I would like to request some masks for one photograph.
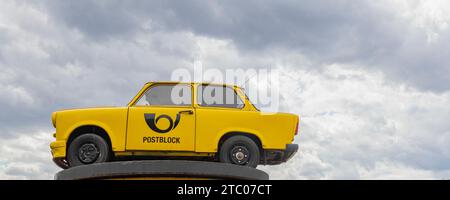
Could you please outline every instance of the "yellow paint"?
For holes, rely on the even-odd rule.
[[[152,151],[159,150],[164,151],[168,150],[179,151],[194,151],[195,131],[195,114],[194,109],[190,107],[178,107],[134,106],[136,107],[129,107],[128,129],[126,150],[148,150]],[[151,113],[164,114],[169,116],[173,119],[176,119],[177,113],[186,110],[190,110],[194,113],[190,115],[188,114],[180,114],[180,122],[176,128],[164,134],[158,133],[150,129],[144,119],[144,113]],[[143,137],[163,137],[177,138],[181,139],[179,144],[167,143],[149,143],[143,141]],[[168,120],[160,120],[157,125],[163,129],[169,128],[169,124]]]
[[[228,85],[223,85],[233,88],[244,103],[242,108],[201,107],[197,103],[196,94],[199,83],[182,83],[192,85],[192,106],[134,106],[148,89],[156,84],[180,84],[176,82],[158,82],[156,83],[147,83],[130,102],[126,107],[106,107],[64,110],[52,113],[52,122],[56,128],[56,141],[50,144],[54,158],[66,157],[67,141],[72,133],[78,128],[84,126],[95,126],[104,130],[109,136],[114,154],[122,156],[142,154],[143,151],[149,154],[155,154],[173,156],[182,156],[191,155],[210,156],[217,152],[220,139],[226,134],[246,133],[256,136],[261,141],[263,149],[277,149],[282,150],[294,140],[295,127],[299,120],[297,115],[282,113],[262,113],[253,106],[239,87]],[[158,133],[149,128],[144,118],[144,114],[154,112],[155,116],[166,115],[175,121],[178,111],[192,111],[192,114],[182,113],[177,126],[166,133]],[[179,143],[144,143],[144,137],[150,138],[152,137],[179,138]],[[156,123],[159,129],[168,129],[170,124],[168,120],[162,119]]]

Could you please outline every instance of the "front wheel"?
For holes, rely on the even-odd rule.
[[[70,167],[95,163],[105,162],[109,161],[111,154],[109,146],[107,142],[101,137],[95,134],[90,133],[84,134],[79,136],[72,141],[69,146],[67,154],[67,160]]]
[[[221,146],[219,154],[219,159],[221,162],[234,164],[244,166],[256,168],[259,163],[260,159],[260,153],[258,145],[251,139],[245,136],[232,136],[225,141]]]

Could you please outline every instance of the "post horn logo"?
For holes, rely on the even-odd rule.
[[[158,133],[166,133],[170,131],[175,129],[179,123],[180,119],[180,114],[179,112],[176,116],[175,123],[173,120],[170,116],[163,114],[157,117],[155,113],[145,113],[144,116],[146,122],[149,127],[150,128],[154,131]],[[168,120],[170,124],[168,128],[163,130],[158,128],[156,125],[161,118],[164,118]]]

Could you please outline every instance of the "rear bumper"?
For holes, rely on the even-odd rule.
[[[264,153],[262,163],[266,165],[273,165],[280,164],[287,161],[293,157],[296,153],[298,150],[298,145],[296,144],[287,144],[285,150],[265,150]]]

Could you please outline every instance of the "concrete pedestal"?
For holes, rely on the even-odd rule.
[[[190,161],[172,160],[151,160],[147,161],[128,161],[101,163],[74,167],[58,172],[55,176],[55,180],[70,180],[103,179],[141,179],[156,180],[181,179],[185,180],[190,179],[215,179],[238,180],[268,180],[269,178],[268,174],[260,170],[252,168],[215,162]]]

